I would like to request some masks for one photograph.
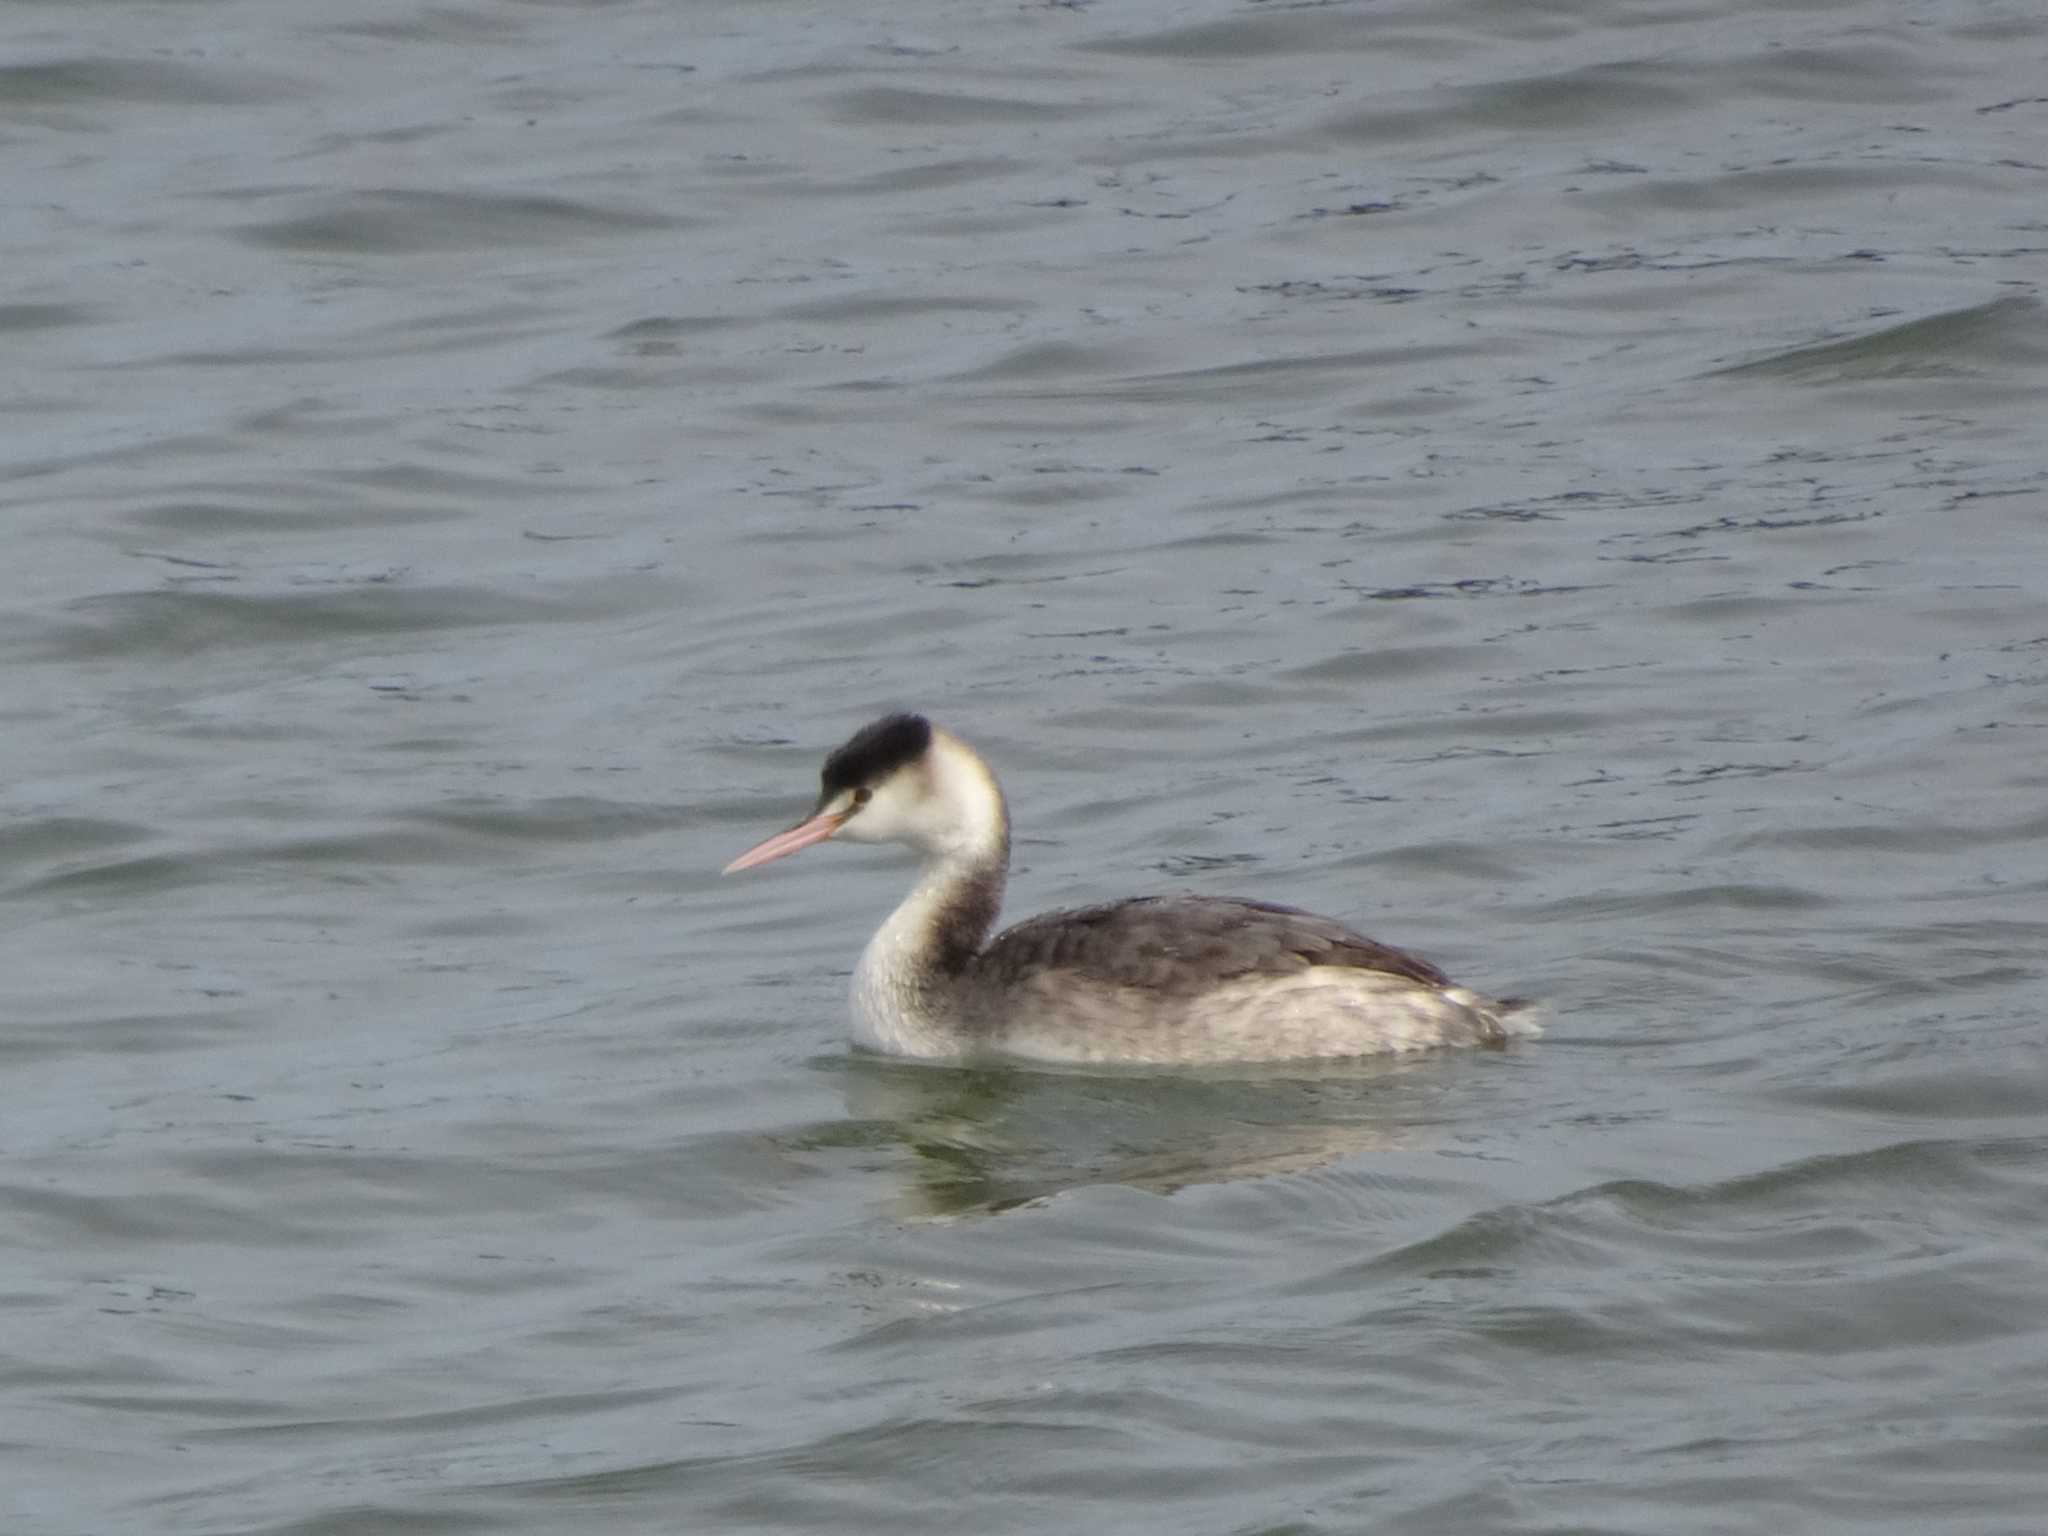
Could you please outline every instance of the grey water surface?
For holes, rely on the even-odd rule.
[[[10,1536],[488,1532],[2039,1532],[2048,1503],[2048,12],[2017,0],[896,1],[15,0],[0,15],[0,1531]],[[718,867],[807,806],[823,752],[885,708],[922,707],[982,747],[1005,777],[1020,837],[1012,915],[1144,890],[1248,894],[1331,912],[1484,988],[1547,997],[1550,1033],[1512,1051],[1188,1077],[941,1070],[855,1058],[844,1047],[846,975],[908,873],[895,853],[829,847],[731,881]]]

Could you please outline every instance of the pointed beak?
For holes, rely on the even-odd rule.
[[[721,873],[728,874],[747,869],[778,859],[830,838],[846,820],[844,813],[820,812],[794,826],[771,836],[744,852],[729,863]]]

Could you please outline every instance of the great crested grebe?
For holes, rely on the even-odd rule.
[[[1049,1063],[1163,1065],[1334,1058],[1439,1047],[1492,1045],[1539,1031],[1520,1001],[1495,1000],[1456,985],[1432,964],[1311,913],[1261,902],[1207,897],[1147,897],[1043,914],[987,940],[1005,891],[1010,849],[1007,804],[991,769],[966,743],[916,714],[895,714],[869,724],[826,758],[817,806],[807,818],[740,854],[723,872],[750,869],[828,839],[909,845],[926,861],[916,887],[870,939],[852,983],[853,1039],[864,1048],[910,1057],[949,1060],[1005,1058]]]

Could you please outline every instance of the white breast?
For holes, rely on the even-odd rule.
[[[922,974],[917,960],[944,892],[937,871],[928,870],[924,879],[869,940],[856,967],[851,986],[852,1037],[856,1045],[879,1053],[941,1059],[961,1054],[963,1044],[956,1021],[939,1013],[946,1000],[930,995],[930,979]]]

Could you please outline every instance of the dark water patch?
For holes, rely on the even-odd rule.
[[[1261,675],[1254,678],[1241,680],[1223,676],[1211,676],[1176,682],[1160,680],[1148,688],[1144,697],[1147,704],[1155,702],[1169,709],[1184,708],[1203,712],[1254,708],[1271,702],[1270,683]],[[1269,744],[1261,742],[1248,744],[1254,752],[1270,752]]]
[[[938,295],[909,295],[870,292],[807,302],[785,307],[779,312],[784,318],[813,321],[867,323],[905,317],[938,316],[955,313],[970,314],[1019,315],[1031,312],[1037,304],[1026,301]]]
[[[1448,360],[1468,358],[1484,353],[1499,356],[1493,345],[1459,344],[1296,354],[1292,356],[1270,356],[1183,371],[1141,376],[1125,382],[1139,388],[1196,384],[1205,391],[1215,385],[1233,391],[1242,387],[1267,385],[1303,373],[1359,373],[1366,376]]]
[[[1807,773],[1819,771],[1819,765],[1798,760],[1783,762],[1765,762],[1747,761],[1715,763],[1695,768],[1667,770],[1664,781],[1671,786],[1689,787],[1723,780],[1768,778],[1791,773]]]
[[[1378,493],[1384,484],[1376,477],[1361,476],[1356,481],[1326,481],[1232,496],[1220,505],[1245,513],[1293,513],[1298,529],[1321,528],[1333,525],[1341,536],[1369,536],[1377,533],[1377,527],[1355,521],[1359,503],[1364,497]]]
[[[905,1528],[902,1498],[914,1492],[926,1507],[949,1506],[955,1521],[996,1493],[1020,1494],[1012,1485],[1034,1465],[1048,1465],[1062,1450],[1103,1457],[1136,1439],[1100,1424],[1043,1424],[1006,1416],[977,1414],[967,1418],[891,1417],[859,1429],[796,1437],[771,1450],[696,1456],[576,1474],[520,1480],[504,1487],[522,1497],[605,1507],[626,1515],[643,1508],[687,1507],[730,1529]],[[887,1479],[877,1481],[876,1468],[888,1468]]]
[[[294,349],[263,345],[244,348],[191,350],[166,354],[148,360],[150,366],[179,369],[289,367],[310,365],[329,360],[328,354],[308,349]],[[118,367],[135,367],[137,363],[125,359]]]
[[[274,72],[158,59],[126,59],[100,56],[67,58],[0,66],[0,115],[15,115],[23,108],[54,106],[88,106],[94,103],[156,104],[175,106],[235,106],[304,98],[313,93],[308,82]]]
[[[31,862],[60,859],[149,840],[156,834],[143,825],[95,817],[59,815],[23,818],[0,826],[0,866],[6,866],[10,873]]]
[[[1569,897],[1542,905],[1531,914],[1550,922],[1581,921],[1616,918],[1628,913],[1644,915],[1689,912],[1702,909],[1724,909],[1735,912],[1791,912],[1821,910],[1831,905],[1831,899],[1794,886],[1724,882],[1656,892]]]
[[[473,750],[475,744],[467,738],[454,736],[401,735],[375,744],[375,751],[397,753],[424,759],[444,759]]]
[[[478,7],[441,4],[422,7],[401,19],[385,17],[335,23],[328,29],[336,35],[363,37],[392,42],[438,42],[468,44],[513,43],[522,40],[525,30],[517,18]]]
[[[575,486],[564,484],[562,478],[522,474],[510,469],[500,474],[463,473],[418,460],[379,463],[369,468],[320,471],[316,477],[323,482],[446,497],[473,503],[501,500],[516,496],[531,500],[556,501]]]
[[[380,506],[365,502],[307,501],[302,488],[251,504],[200,498],[182,498],[153,504],[127,514],[127,520],[135,525],[178,533],[229,535],[256,533],[294,533],[317,536],[341,528],[406,527],[469,515],[454,507],[431,509],[418,506]]]
[[[1768,1319],[1776,1298],[1752,1295],[1745,1287],[1759,1280],[1810,1296],[1793,1310],[1809,1320],[1833,1281],[1868,1286],[1879,1313],[1917,1305],[1947,1284],[1925,1266],[1894,1267],[1900,1256],[1979,1263],[1974,1233],[1986,1204],[2048,1210],[2039,1142],[1901,1142],[1860,1153],[1822,1156],[1719,1182],[1687,1187],[1637,1178],[1598,1185],[1537,1205],[1486,1210],[1437,1233],[1296,1284],[1298,1294],[1389,1291],[1399,1296],[1410,1279],[1466,1283],[1513,1274],[1539,1291],[1580,1274],[1584,1305],[1489,1311],[1485,1331],[1516,1346],[1571,1353],[1627,1353],[1640,1345],[1648,1307],[1607,1295],[1608,1281],[1637,1264],[1685,1277],[1689,1304],[1655,1325],[1676,1341],[1717,1337],[1718,1327],[1702,1325],[1702,1302]],[[1996,1335],[2017,1322],[2005,1298],[1975,1324],[1957,1319],[1956,1339]],[[1889,1347],[1884,1325],[1867,1319],[1855,1325],[1855,1347]],[[1896,1338],[1922,1338],[1922,1328],[1899,1328]],[[1947,1216],[1932,1214],[1931,1200],[1945,1204]],[[1619,1291],[1641,1294],[1622,1280]]]
[[[1981,959],[1991,955],[2035,956],[2048,949],[2048,922],[2013,917],[2006,914],[2032,910],[2010,901],[2010,887],[1977,884],[1979,873],[1972,869],[1969,885],[1959,894],[1974,905],[1993,908],[1965,921],[1926,924],[1915,928],[1882,927],[1871,930],[1871,940],[1901,954],[1942,953]]]
[[[393,188],[360,192],[330,199],[325,211],[244,226],[237,234],[249,244],[293,250],[367,254],[403,254],[502,248],[688,227],[694,221],[591,204],[570,198],[533,194],[493,194]]]
[[[445,827],[429,834],[409,828],[290,838],[241,845],[213,854],[208,861],[229,869],[248,870],[265,865],[302,866],[355,866],[371,871],[421,865],[442,868],[492,862],[495,855],[504,851],[494,840],[463,836]]]
[[[810,195],[865,198],[893,194],[941,190],[953,187],[979,187],[994,180],[1019,175],[1029,169],[1029,162],[1004,158],[951,158],[857,176],[834,182],[814,182],[796,190]]]
[[[916,607],[904,605],[884,614],[864,613],[856,603],[851,612],[833,612],[821,603],[816,618],[788,613],[771,615],[768,625],[780,634],[794,633],[810,660],[800,664],[800,671],[816,666],[820,674],[844,681],[848,656],[908,658],[938,638],[985,625],[989,617],[971,603],[933,601]],[[741,665],[750,644],[738,633],[707,635],[694,649],[704,666]],[[900,681],[877,684],[876,709],[901,706]],[[965,582],[964,590],[980,590],[986,582]]]
[[[1047,381],[1097,376],[1127,368],[1132,360],[1128,349],[1120,346],[1099,346],[1070,343],[1034,343],[1012,350],[1000,359],[951,376],[957,382]]]
[[[990,408],[984,413],[971,410],[956,410],[950,424],[956,432],[991,438],[1012,438],[1020,435],[1070,438],[1113,437],[1132,429],[1133,417],[1110,412],[1091,402],[1077,402],[1075,409],[1061,409],[1066,396],[1059,392],[1019,392],[991,391],[987,397]],[[1021,401],[1036,401],[1042,408],[1042,414],[1030,414],[1018,408]]]
[[[2039,1141],[1912,1140],[1891,1143],[1856,1152],[1824,1154],[1701,1186],[1679,1186],[1648,1180],[1624,1180],[1566,1198],[1565,1206],[1576,1206],[1590,1198],[1635,1222],[1669,1231],[1688,1230],[1709,1244],[1731,1242],[1739,1258],[1765,1257],[1758,1248],[1772,1230],[1766,1221],[1750,1229],[1727,1219],[1734,1214],[1812,1214],[1828,1220],[1847,1220],[1862,1202],[1876,1202],[1878,1210],[1910,1189],[1956,1201],[2007,1197],[2012,1191],[2011,1166],[2040,1168],[2045,1148]]]
[[[508,1529],[501,1514],[472,1514],[457,1510],[426,1510],[369,1496],[351,1500],[344,1508],[257,1525],[244,1525],[235,1536],[465,1536],[478,1532],[502,1534]],[[237,1507],[260,1507],[261,1500],[251,1499],[245,1504],[237,1500]],[[174,1507],[183,1500],[166,1498],[157,1502]],[[320,1503],[317,1493],[302,1502]]]
[[[1935,51],[1923,48],[1910,50],[1873,44],[1828,46],[1785,47],[1724,61],[1700,72],[1730,100],[1752,97],[1809,104],[1821,101],[1872,104],[1894,107],[1939,98],[1942,84],[1956,73]]]
[[[1275,59],[1351,52],[1420,60],[1446,61],[1468,57],[1490,40],[1545,39],[1568,32],[1573,24],[1549,7],[1541,16],[1526,10],[1496,13],[1469,27],[1458,14],[1469,7],[1449,7],[1426,12],[1390,13],[1376,10],[1369,15],[1336,5],[1313,4],[1220,21],[1207,21],[1075,44],[1075,51],[1115,57],[1226,64],[1242,60]]]
[[[276,1209],[235,1200],[205,1198],[159,1187],[132,1193],[94,1193],[39,1184],[0,1184],[0,1213],[5,1213],[10,1227],[33,1242],[57,1247],[80,1246],[91,1249],[107,1243],[223,1244],[260,1249],[290,1249],[301,1244],[328,1245],[346,1241],[345,1228],[324,1228],[299,1209],[288,1215]]]
[[[1343,142],[1387,146],[1422,138],[1440,138],[1475,129],[1531,134],[1578,132],[1679,115],[1698,99],[1702,88],[1692,71],[1678,66],[1637,62],[1599,65],[1548,75],[1531,76],[1430,92],[1415,105],[1345,110],[1324,120],[1321,135]]]
[[[24,303],[0,303],[0,332],[26,332],[61,329],[92,324],[102,319],[102,312],[91,305],[72,303]],[[4,92],[4,84],[0,84],[0,92]]]
[[[66,610],[79,618],[45,626],[44,656],[50,659],[82,660],[127,656],[185,656],[222,648],[327,643],[343,638],[564,621],[586,616],[578,605],[473,588],[377,584],[258,596],[211,591],[177,590],[112,594],[78,600]]]
[[[1332,7],[1257,15],[1088,41],[1074,45],[1076,51],[1126,57],[1229,63],[1244,59],[1399,47],[1402,36],[1381,17]],[[1441,40],[1436,46],[1450,52],[1461,45]]]
[[[571,1393],[540,1393],[427,1412],[349,1415],[331,1418],[294,1420],[279,1414],[277,1405],[249,1404],[246,1410],[230,1405],[228,1414],[198,1414],[193,1417],[267,1418],[268,1422],[195,1430],[190,1438],[203,1442],[230,1442],[243,1439],[284,1440],[305,1445],[333,1441],[354,1443],[388,1437],[407,1438],[449,1430],[479,1429],[520,1423],[528,1420],[650,1406],[690,1395],[691,1387],[633,1388]],[[148,1397],[135,1402],[138,1408],[161,1412],[163,1405]]]
[[[126,848],[153,840],[157,834],[142,826],[95,818],[54,817],[31,819],[0,829],[0,868],[4,868],[6,883],[0,887],[0,900],[101,893],[139,894],[190,883],[197,877],[191,859],[177,855],[147,855],[108,860],[94,857],[115,848]]]
[[[220,1011],[196,1011],[183,1013],[85,1014],[38,1021],[17,1013],[0,1039],[0,1060],[24,1062],[89,1054],[128,1056],[208,1050],[248,1035],[263,1022],[252,1014]]]
[[[1178,371],[1130,375],[1107,380],[1070,377],[1075,374],[1101,373],[1114,355],[1050,343],[1026,350],[1010,363],[956,376],[962,379],[983,380],[1043,376],[1069,376],[1062,395],[1092,406],[1103,401],[1156,405],[1233,403],[1254,391],[1262,401],[1313,400],[1327,405],[1333,379],[1356,377],[1362,387],[1392,371],[1446,359],[1486,355],[1499,359],[1497,343],[1330,352],[1312,352],[1259,358]],[[1014,361],[1028,357],[1036,365],[1028,371],[1014,367]],[[1012,398],[1035,398],[1031,391],[1018,391]],[[1117,360],[1126,368],[1131,360],[1127,353]]]
[[[1387,587],[1364,588],[1345,585],[1360,599],[1378,602],[1403,602],[1419,600],[1474,599],[1509,597],[1523,598],[1556,595],[1600,588],[1546,587],[1532,580],[1505,576],[1487,576]]]
[[[537,375],[531,384],[541,390],[572,389],[643,393],[655,385],[662,376],[649,370],[620,367],[574,367]],[[764,376],[754,370],[722,368],[693,370],[690,381],[700,388],[717,384],[731,385],[758,381]]]
[[[434,313],[413,315],[377,326],[367,334],[383,338],[387,345],[360,347],[355,354],[367,358],[428,355],[498,347],[512,341],[556,336],[559,331],[560,311],[531,302],[455,308]]]
[[[440,939],[545,938],[550,926],[542,919],[494,907],[486,910],[461,911],[442,918],[408,925],[407,932],[418,939]],[[606,883],[600,888],[664,894],[672,889],[672,881],[654,878],[637,883],[617,878],[616,884]]]
[[[676,341],[683,338],[714,333],[746,325],[749,321],[737,316],[664,315],[643,317],[604,333],[604,339],[649,346]]]
[[[1079,473],[1048,472],[1030,480],[1016,480],[982,490],[971,499],[983,504],[1020,508],[1054,507],[1123,499],[1128,493],[1126,488],[1116,482],[1096,478],[1102,471],[1083,471]],[[1063,580],[1115,574],[1107,569],[1066,575],[1050,575],[1034,578],[1040,580]],[[960,586],[983,584],[960,582]]]
[[[1874,1074],[1863,1082],[1806,1086],[1783,1090],[1782,1097],[1792,1102],[1836,1110],[1884,1116],[1899,1120],[2032,1119],[2048,1101],[2048,1072],[2039,1067],[1990,1075],[1963,1062],[1956,1062],[1932,1071]]]
[[[152,1392],[71,1391],[63,1394],[63,1400],[74,1405],[108,1409],[121,1413],[188,1416],[196,1422],[258,1419],[278,1414],[286,1406],[276,1400],[224,1394],[197,1394],[166,1389]],[[194,1434],[200,1438],[214,1432],[199,1428]],[[110,1305],[106,1311],[120,1310]]]
[[[1540,1210],[1509,1207],[1483,1212],[1462,1220],[1447,1230],[1287,1287],[1290,1295],[1350,1294],[1406,1278],[1471,1280],[1512,1273],[1527,1259],[1541,1258],[1579,1268],[1598,1268],[1607,1257],[1605,1248],[1586,1241],[1546,1219]]]
[[[1688,1314],[1674,1341],[1695,1350],[1775,1356],[1781,1369],[1794,1360],[1814,1357],[1839,1361],[1862,1355],[1892,1356],[1901,1352],[1900,1339],[1911,1339],[1913,1354],[2024,1339],[2038,1332],[2037,1320],[2024,1299],[2025,1275],[2035,1267],[2016,1258],[1944,1256],[1912,1264],[1883,1264],[1874,1260],[1859,1269],[1832,1263],[1819,1275],[1779,1275],[1763,1295],[1751,1284],[1705,1287],[1688,1297]]]
[[[1662,611],[1661,618],[1677,625],[1696,625],[1721,631],[1748,634],[1758,628],[1785,618],[1791,600],[1782,589],[1768,595],[1708,595],[1674,605]],[[1672,537],[1697,537],[1706,531],[1740,531],[1745,525],[1730,521],[1711,528],[1697,527],[1684,530]]]
[[[1511,0],[1450,0],[1440,4],[1424,1],[1404,7],[1390,7],[1381,14],[1391,20],[1442,27],[1461,37],[1489,40],[1501,38],[1528,43],[1563,40],[1608,27],[1626,26],[1633,18],[1642,23],[1697,14],[1696,8],[1685,0],[1677,0],[1643,11],[1607,0],[1562,0],[1535,13]],[[1813,0],[1813,4],[1834,4],[1838,0]]]
[[[1608,840],[1653,840],[1668,841],[1690,831],[1700,818],[1697,812],[1671,815],[1636,818],[1600,823],[1591,829]]]
[[[906,568],[921,586],[941,586],[963,590],[976,590],[996,586],[1040,586],[1120,578],[1130,567],[1099,564],[1099,556],[1090,551],[1034,552],[994,553],[934,567],[915,561]],[[1051,492],[1032,491],[1029,480],[1015,488],[1000,486],[974,499],[1006,505],[1016,501],[1029,505],[1052,501],[1091,499],[1086,489],[1072,483],[1056,472]]]
[[[118,446],[67,452],[48,457],[19,459],[7,466],[11,479],[24,480],[96,468],[114,469],[146,465],[158,472],[163,465],[183,459],[217,460],[236,451],[236,440],[229,431],[174,433],[137,442],[124,439]]]
[[[1375,849],[1331,860],[1328,867],[1335,869],[1406,869],[1435,878],[1460,878],[1489,884],[1512,883],[1522,873],[1512,860],[1503,857],[1498,850],[1485,845],[1436,840],[1428,843]]]
[[[1656,212],[1756,214],[1782,203],[1819,206],[1886,195],[1907,196],[1915,186],[1952,191],[1957,181],[1980,181],[1987,193],[2003,183],[1993,173],[1940,166],[1881,164],[1803,163],[1750,170],[1725,171],[1699,178],[1654,177],[1590,194],[1587,201],[1604,216],[1644,218]],[[1624,256],[1602,259],[1596,266],[1579,257],[1572,264],[1588,271],[1644,265],[1665,270],[1691,270],[1728,265],[1725,260],[1645,260]],[[1755,258],[1782,261],[1783,257]]]
[[[1285,543],[1285,531],[1224,529],[1146,544],[1133,551],[1163,557],[1173,552],[1193,554],[1248,549],[1264,549]],[[1130,473],[1134,471],[1125,469],[1113,471],[1096,470],[1095,473]]]
[[[1265,862],[1263,856],[1249,853],[1228,854],[1178,854],[1152,861],[1150,868],[1170,879],[1179,880],[1202,877],[1221,871],[1258,867]]]
[[[1357,649],[1281,671],[1280,676],[1304,682],[1372,682],[1462,674],[1479,659],[1482,650],[1476,645],[1377,645],[1371,649]]]
[[[794,1165],[757,1136],[693,1137],[709,1158],[612,1153],[590,1157],[560,1150],[545,1158],[535,1155],[536,1127],[528,1122],[483,1156],[391,1151],[374,1146],[264,1143],[180,1153],[173,1160],[180,1175],[240,1204],[286,1206],[298,1219],[346,1230],[428,1216],[474,1218],[483,1214],[553,1210],[556,1220],[576,1222],[572,1212],[605,1206],[699,1217],[752,1209],[774,1199],[773,1187],[788,1183]],[[428,1254],[407,1281],[469,1296],[568,1284],[572,1274],[558,1265],[540,1272],[456,1263],[443,1273]],[[740,1161],[741,1152],[751,1172],[768,1180],[759,1188],[729,1187],[723,1176],[707,1180],[716,1188],[692,1190],[691,1183],[720,1166],[737,1173]],[[470,1134],[490,1136],[491,1124],[479,1121]]]
[[[905,227],[909,232],[934,238],[963,239],[1009,235],[1021,236],[1042,226],[1044,216],[1033,208],[989,214],[953,214],[921,219]]]
[[[1095,1307],[1119,1287],[1113,1283],[1099,1282],[1034,1290],[1028,1294],[974,1302],[961,1301],[941,1311],[888,1321],[861,1331],[832,1346],[831,1353],[861,1356],[877,1370],[893,1363],[907,1364],[916,1356],[942,1342],[964,1339],[993,1341],[1026,1337],[1044,1328],[1085,1328]],[[992,1203],[985,1208],[998,1211],[1024,1203],[1015,1199],[1008,1204]]]
[[[1836,853],[1867,852],[1946,855],[1960,848],[1976,846],[2007,847],[2019,843],[2048,838],[2048,816],[2033,815],[2008,823],[1970,826],[1918,818],[1770,828],[1738,837],[1730,846],[1737,850],[1780,848]]]
[[[907,125],[920,127],[992,123],[1024,123],[1051,120],[1070,121],[1074,118],[1111,110],[1105,105],[1070,102],[1038,102],[1015,98],[931,91],[894,87],[873,87],[842,92],[828,98],[827,115],[836,122],[859,125]]]
[[[81,865],[9,885],[4,895],[11,900],[62,898],[95,898],[103,900],[128,900],[228,878],[228,871],[210,857],[186,854],[159,854]]]
[[[1542,710],[1521,708],[1511,704],[1498,704],[1474,708],[1460,718],[1471,738],[1505,737],[1529,749],[1515,754],[1522,757],[1555,750],[1554,738],[1586,737],[1604,732],[1609,720],[1605,714],[1556,708]]]
[[[1445,513],[1444,520],[1454,522],[1499,522],[1522,523],[1561,520],[1556,512],[1541,509],[1526,502],[1465,508]]]
[[[1653,534],[1610,536],[1615,542],[1637,537],[1660,540],[1701,540],[1713,535],[1781,532],[1833,527],[1882,520],[1892,508],[1886,505],[1864,504],[1804,512],[1789,510],[1750,516],[1726,514]],[[1784,612],[1771,598],[1715,596],[1677,607],[1674,611],[1707,614],[1717,605],[1729,613],[1737,613],[1746,606],[1759,615],[1772,611]],[[1777,590],[1813,594],[1829,590],[1812,585],[1799,586],[1788,580]],[[1653,554],[1635,557],[1641,560],[1686,557]]]
[[[683,813],[589,797],[558,797],[519,804],[489,800],[459,801],[408,813],[406,819],[506,844],[607,841],[668,831],[695,818],[695,812]]]
[[[1707,377],[1781,379],[1791,382],[1818,384],[1896,379],[1934,378],[1978,371],[1993,365],[2030,369],[2048,368],[2048,329],[2040,306],[2030,298],[2011,296],[1906,322],[1848,338],[1785,351],[1713,371]]]
[[[1204,717],[1193,711],[1157,708],[1127,700],[1108,707],[1064,708],[1048,718],[1063,731],[1110,740],[1129,734],[1166,737],[1198,726]],[[1108,825],[1128,821],[1148,803],[1144,795],[1092,797],[1062,807],[1063,816]]]
[[[1387,279],[1364,276],[1339,276],[1323,279],[1297,278],[1242,286],[1240,292],[1269,294],[1282,300],[1316,303],[1347,303],[1368,300],[1390,303],[1407,303],[1423,296],[1423,289],[1390,283]]]

